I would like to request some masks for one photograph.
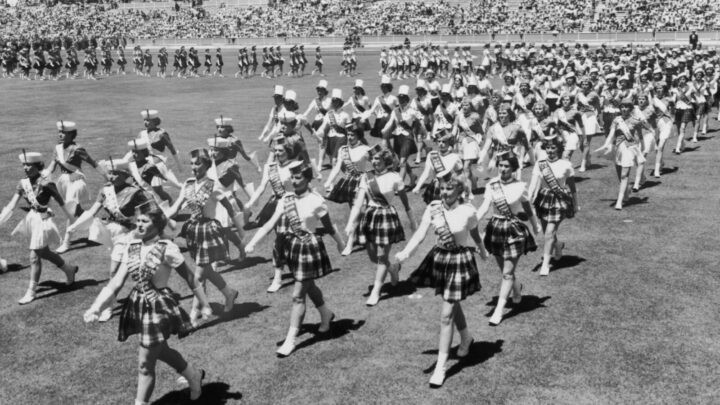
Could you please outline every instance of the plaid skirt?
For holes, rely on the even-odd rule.
[[[488,223],[485,233],[484,241],[484,245],[488,252],[493,255],[502,257],[506,260],[519,258],[522,255],[537,249],[534,238],[525,224],[516,219],[508,219],[504,217],[498,217],[494,216]]]
[[[337,182],[335,184],[327,197],[327,200],[339,203],[348,203],[353,204],[360,181],[360,175],[353,176],[346,172],[346,175]]]
[[[181,338],[187,335],[192,329],[188,315],[180,306],[177,297],[170,288],[151,289],[144,292],[136,287],[131,292],[123,305],[119,321],[118,340],[122,342],[132,335],[138,334],[140,343],[144,347],[152,347],[165,341],[172,335],[177,335]]]
[[[682,123],[686,124],[690,122],[695,122],[695,113],[692,107],[687,109],[676,109],[675,114],[675,123],[678,125]]]
[[[561,194],[553,192],[550,188],[544,187],[539,189],[536,199],[534,200],[534,204],[538,217],[548,223],[559,223],[564,219],[574,217],[574,205],[570,191],[565,188]]]
[[[268,201],[262,208],[256,217],[254,224],[257,227],[261,227],[271,219],[275,212],[277,206],[278,200],[274,193]]]
[[[407,158],[412,155],[418,152],[417,146],[412,137],[413,136],[397,135],[393,137],[394,139],[393,146],[393,150],[398,157],[403,158]]]
[[[196,265],[207,265],[225,259],[228,254],[228,249],[227,242],[224,238],[221,225],[217,220],[208,218],[203,218],[199,219],[191,219],[183,224],[180,235],[186,240],[188,249]]]
[[[433,201],[440,199],[440,190],[438,181],[435,179],[430,183],[426,184],[422,186],[424,190],[422,194],[422,198],[426,205]]]
[[[462,247],[455,251],[446,250],[435,245],[426,256],[419,266],[410,276],[410,282],[419,287],[434,287],[436,295],[442,295],[443,300],[450,302],[461,301],[481,289],[480,281],[473,249],[469,247]]]
[[[396,209],[392,206],[385,207],[367,206],[359,222],[359,231],[357,235],[357,243],[363,245],[369,242],[378,245],[388,245],[400,242],[405,240],[405,234]]]
[[[344,136],[335,136],[331,137],[325,135],[323,144],[325,149],[326,154],[333,158],[338,157],[338,152],[341,147],[347,143],[347,138]]]
[[[283,233],[282,256],[286,262],[296,281],[301,281],[319,278],[331,272],[332,269],[328,255],[324,244],[322,238],[314,234],[309,234],[309,239],[306,243],[299,237],[291,233]]]
[[[273,245],[272,256],[272,260],[274,268],[281,268],[287,264],[284,255],[284,247],[286,239],[285,234],[276,232],[276,237]]]

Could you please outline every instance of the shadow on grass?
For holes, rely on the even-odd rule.
[[[565,255],[559,260],[554,262],[554,264],[552,267],[551,272],[556,272],[556,271],[569,269],[577,266],[582,263],[586,261],[584,258],[572,255]]]
[[[682,148],[682,153],[694,152],[700,148],[700,146],[696,146],[692,147],[685,147],[683,150]]]
[[[202,324],[195,329],[196,331],[213,327],[223,323],[229,322],[240,319],[249,317],[250,315],[267,309],[269,306],[260,304],[255,302],[247,302],[239,304],[235,304],[231,311],[223,314],[223,306],[219,304],[213,303],[211,304],[214,313],[221,313],[218,317]]]
[[[624,208],[625,207],[637,205],[647,204],[648,202],[648,197],[630,197],[627,201],[623,203]]]
[[[698,141],[704,141],[713,138],[713,136],[704,135],[700,135],[697,137]]]
[[[256,266],[262,264],[266,263],[271,262],[271,259],[263,257],[257,256],[249,256],[241,261],[236,259],[224,262],[229,267],[217,272],[221,274],[229,272],[236,270],[240,270]]]
[[[328,332],[322,333],[318,331],[320,324],[302,324],[298,336],[300,336],[305,333],[311,333],[313,336],[301,342],[296,345],[296,350],[311,346],[319,342],[332,340],[340,338],[346,335],[352,331],[356,331],[365,325],[365,320],[360,320],[358,321],[350,319],[340,319],[331,322],[330,330]],[[276,346],[281,346],[284,341],[276,342]]]
[[[108,280],[83,279],[85,280],[76,280],[72,285],[68,286],[64,282],[60,282],[49,280],[40,282],[38,286],[36,300],[39,300],[51,297],[57,295],[83,289],[90,286],[97,286]],[[49,292],[46,294],[42,293]]]
[[[70,247],[67,251],[68,252],[82,249],[95,247],[100,246],[102,246],[102,244],[90,240],[86,238],[80,238],[82,239],[78,239],[71,242]]]
[[[661,175],[671,174],[679,171],[679,167],[677,166],[675,166],[671,168],[662,168],[661,171]]]
[[[8,267],[6,273],[12,272],[21,271],[30,267],[29,265],[25,265],[14,263],[12,264],[8,264]]]
[[[231,400],[241,400],[243,396],[241,392],[229,392],[230,387],[227,383],[221,382],[213,382],[202,385],[202,394],[198,400],[194,401],[190,401],[189,396],[189,389],[173,391],[166,394],[152,403],[154,405],[169,405],[192,404],[215,405],[222,405],[226,404]]]
[[[641,190],[654,187],[661,184],[661,182],[659,181],[655,181],[647,180],[646,182],[641,185],[640,190]]]
[[[587,170],[593,170],[603,168],[607,166],[607,165],[598,164],[594,163],[591,163],[587,168]]]
[[[580,183],[590,179],[589,177],[583,177],[575,176],[574,179],[575,183]]]
[[[469,349],[468,355],[462,358],[457,358],[457,347],[451,350],[451,358],[458,359],[458,362],[454,364],[446,370],[446,380],[457,374],[466,368],[473,367],[483,363],[502,351],[504,340],[497,340],[494,342],[473,342]],[[433,372],[436,364],[435,362],[431,366],[423,370],[424,374],[429,374]],[[437,355],[438,351],[437,349],[422,351],[423,354],[428,354]]]
[[[416,288],[414,284],[409,280],[404,280],[398,282],[396,286],[392,286],[390,282],[385,282],[381,288],[381,294],[380,301],[389,299],[399,297],[410,295],[416,292]],[[367,288],[367,292],[363,294],[363,297],[369,297],[373,286],[368,284]]]
[[[540,308],[545,308],[545,302],[551,298],[551,296],[540,297],[533,295],[523,295],[520,304],[515,304],[508,300],[506,307],[510,309],[503,317],[503,322],[518,315],[536,310]],[[493,307],[485,316],[491,316],[498,301],[498,297],[494,296],[486,305]]]

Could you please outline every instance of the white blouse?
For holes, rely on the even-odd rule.
[[[388,204],[392,205],[392,203],[395,198],[395,192],[404,189],[405,185],[402,179],[398,173],[392,171],[388,171],[385,173],[375,177],[378,185],[378,188]],[[368,181],[366,175],[363,175],[359,186],[359,192],[365,192],[366,194],[368,205],[377,207],[381,205],[377,203],[372,199],[369,189]]]
[[[502,216],[502,213],[500,213],[494,203],[493,194],[493,188],[491,184],[496,182],[500,184],[506,201],[511,211],[515,214],[523,212],[522,203],[529,201],[529,198],[525,181],[523,182],[517,181],[503,185],[498,176],[487,183],[484,198],[487,200],[491,201],[491,207],[493,215]]]
[[[472,247],[477,246],[470,235],[470,231],[478,226],[478,221],[475,214],[477,209],[470,203],[458,204],[453,208],[447,209],[442,202],[434,202],[425,209],[423,220],[429,220],[434,227],[438,228],[443,226],[442,218],[438,216],[432,217],[433,206],[442,205],[442,211],[449,229],[453,235],[455,243],[459,246]]]
[[[328,208],[325,199],[319,194],[314,191],[308,191],[299,196],[296,196],[295,201],[299,218],[303,226],[308,232],[313,233],[320,225],[320,219],[328,213]],[[289,195],[296,195],[290,191],[277,206],[276,210],[283,212],[285,211],[285,204]]]
[[[573,167],[570,161],[563,159],[558,159],[554,162],[548,161],[550,168],[558,182],[559,185],[564,188],[566,184],[567,178],[571,177],[575,175]],[[533,168],[532,177],[538,176],[541,181],[541,187],[545,188],[549,187],[537,162]]]

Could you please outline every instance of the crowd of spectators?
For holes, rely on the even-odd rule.
[[[168,7],[135,9],[124,7],[119,9],[114,1],[91,5],[81,3],[28,6],[21,2],[14,7],[0,7],[0,38],[66,38],[77,40],[84,38],[122,38],[137,39],[174,38],[237,38],[327,36],[370,35],[460,34],[605,31],[649,31],[711,29],[719,27],[720,0],[613,0],[602,2],[595,0],[520,0],[509,4],[508,0],[472,0],[448,3],[443,1],[297,0],[276,1],[269,6],[228,7],[216,0],[213,7],[192,7],[190,2],[166,3]]]

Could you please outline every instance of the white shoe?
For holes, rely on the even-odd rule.
[[[283,358],[289,356],[294,350],[296,346],[294,342],[295,341],[286,340],[283,344],[276,352],[277,357],[279,357]]]
[[[100,314],[98,318],[98,322],[104,323],[111,319],[112,315],[112,310],[110,307],[106,307]]]
[[[474,342],[474,338],[470,338],[467,344],[463,344],[463,342],[462,341],[457,350],[457,357],[460,358],[466,357],[469,354],[470,348]]]
[[[446,371],[444,367],[440,368],[436,367],[429,381],[429,384],[430,388],[439,388],[443,385],[445,377]]]
[[[503,317],[502,313],[498,313],[497,311],[493,313],[493,314],[488,321],[490,326],[498,326],[502,321]]]
[[[371,307],[375,306],[379,302],[380,296],[379,298],[379,294],[373,294],[371,293],[367,301],[366,302],[366,306]]]
[[[0,259],[0,273],[3,273],[7,271],[8,269],[8,267],[7,260],[3,259]]]
[[[68,242],[63,242],[58,248],[56,251],[56,253],[61,254],[67,252],[70,248],[70,243]]]
[[[282,285],[279,281],[273,280],[272,284],[267,288],[266,292],[270,293],[274,293],[278,291],[282,286]]]
[[[235,302],[238,297],[239,293],[237,290],[233,290],[233,292],[230,297],[226,296],[225,304],[224,308],[224,312],[228,312],[232,310],[234,306]]]
[[[23,297],[19,300],[18,299],[18,304],[23,305],[27,304],[33,301],[36,297],[36,291],[31,289],[28,289]]]
[[[539,273],[540,276],[548,276],[550,271],[550,270],[549,266],[541,266]]]

